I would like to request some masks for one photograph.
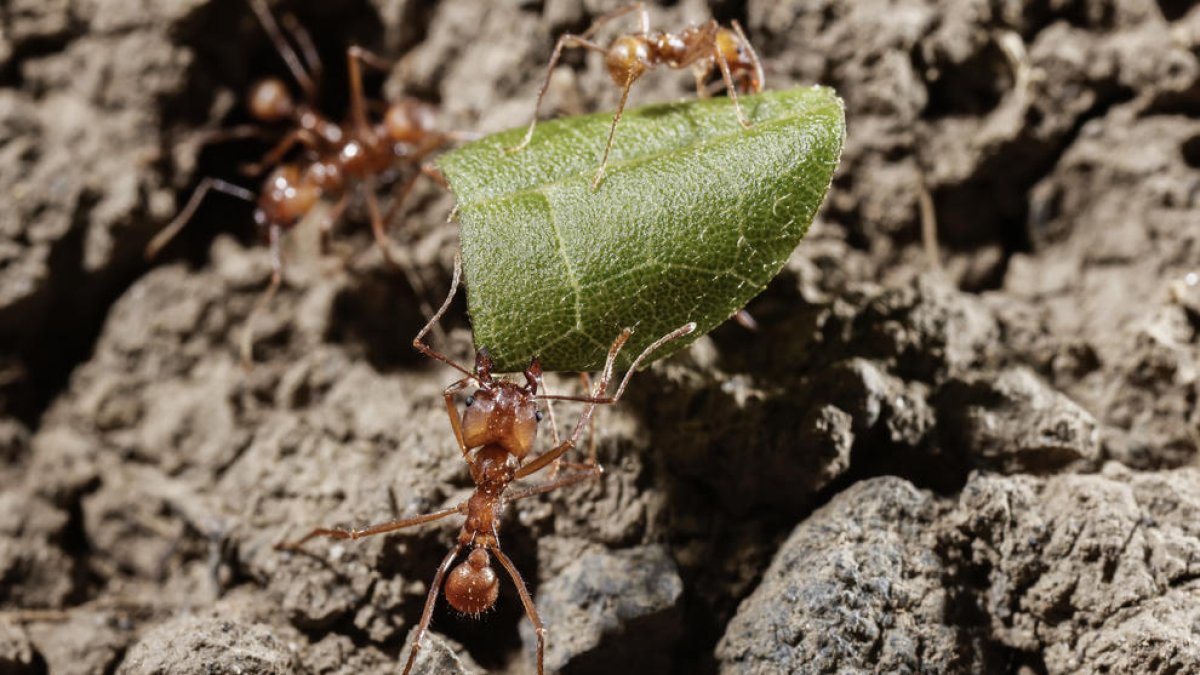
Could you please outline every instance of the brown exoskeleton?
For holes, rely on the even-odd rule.
[[[381,122],[368,120],[362,80],[363,65],[387,71],[388,62],[355,45],[346,50],[351,91],[351,119],[345,124],[334,123],[317,111],[315,104],[322,65],[309,35],[291,15],[284,19],[304,58],[296,53],[262,0],[249,0],[265,31],[305,93],[304,102],[295,101],[284,82],[274,78],[262,80],[252,88],[248,102],[249,113],[260,123],[292,122],[293,128],[257,163],[243,167],[247,174],[257,174],[273,166],[257,193],[224,180],[210,177],[203,179],[183,209],[147,246],[146,257],[154,257],[188,222],[211,189],[255,204],[255,222],[264,234],[271,252],[272,279],[245,323],[241,343],[243,365],[250,364],[253,319],[275,294],[282,280],[281,237],[324,200],[334,200],[318,226],[323,244],[346,208],[353,187],[362,186],[376,243],[387,260],[403,270],[427,317],[432,311],[424,301],[424,283],[407,265],[396,263],[385,228],[420,174],[445,183],[434,169],[424,166],[401,184],[387,216],[381,212],[376,193],[378,177],[401,166],[417,167],[433,152],[470,134],[435,130],[433,106],[407,97],[388,104]],[[299,143],[307,151],[303,160],[279,163]],[[238,129],[227,135],[241,135]]]
[[[566,47],[580,47],[603,54],[610,77],[622,90],[603,155],[592,182],[592,190],[597,189],[603,177],[616,128],[627,102],[631,86],[646,72],[661,65],[674,69],[692,67],[696,82],[697,95],[701,98],[709,97],[706,82],[714,67],[719,68],[739,121],[745,128],[751,126],[742,109],[737,97],[739,84],[749,91],[761,92],[764,82],[762,67],[757,55],[738,22],[732,22],[732,30],[722,27],[713,18],[697,26],[689,26],[678,32],[651,31],[648,13],[643,2],[636,2],[599,17],[583,34],[563,34],[557,42],[538,93],[534,111],[527,131],[521,143],[508,150],[515,152],[524,149],[531,141],[538,118],[538,113],[552,73]],[[619,36],[606,48],[590,40],[591,36],[612,19],[635,12],[639,15],[640,30]]]
[[[300,540],[279,544],[279,550],[297,550],[315,536],[354,540],[430,522],[455,514],[466,516],[454,546],[438,565],[415,634],[403,675],[412,670],[424,633],[428,629],[439,592],[443,590],[450,605],[462,614],[477,615],[491,608],[497,600],[500,580],[492,567],[493,556],[512,580],[537,635],[537,673],[543,674],[545,629],[520,573],[501,549],[498,526],[503,510],[513,502],[601,476],[603,470],[593,457],[589,463],[570,465],[567,472],[542,484],[509,491],[511,483],[558,464],[563,455],[575,447],[584,428],[588,426],[597,405],[615,404],[621,397],[633,373],[647,356],[668,342],[691,333],[696,326],[692,322],[656,340],[635,359],[613,395],[608,394],[618,353],[632,332],[626,328],[612,344],[598,383],[587,397],[538,393],[543,373],[536,357],[524,372],[524,383],[495,379],[492,373],[492,361],[485,349],[480,349],[471,371],[424,343],[424,337],[448,308],[460,282],[461,266],[456,258],[453,280],[447,300],[413,340],[415,349],[460,371],[464,376],[445,389],[444,401],[457,445],[469,467],[475,490],[468,500],[452,508],[359,529],[316,528]],[[583,402],[584,408],[570,436],[543,453],[530,457],[543,416],[539,401],[564,400]],[[454,395],[474,386],[461,417],[455,406]],[[470,553],[456,566],[450,568],[466,549]]]

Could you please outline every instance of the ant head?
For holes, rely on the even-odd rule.
[[[389,138],[396,143],[416,144],[421,142],[434,127],[435,123],[433,107],[426,103],[410,98],[404,98],[389,105],[384,118],[384,127]]]
[[[606,55],[606,63],[610,76],[616,84],[623,87],[637,79],[652,66],[650,49],[644,39],[629,35],[625,35],[617,38],[610,47]]]
[[[248,101],[249,113],[258,121],[270,123],[282,121],[290,118],[294,113],[295,105],[291,94],[284,83],[279,78],[267,78],[257,82],[251,89]]]
[[[518,460],[523,459],[532,448],[537,434],[537,426],[543,416],[536,403],[537,384],[541,374],[540,363],[535,359],[525,371],[526,385],[522,386],[511,382],[493,380],[491,374],[493,362],[486,349],[480,349],[476,357],[475,374],[481,385],[466,401],[466,408],[462,417],[463,440],[471,448],[492,444],[497,445]]]
[[[447,577],[444,587],[446,598],[450,605],[460,612],[469,615],[477,615],[491,608],[495,603],[498,596],[499,580],[490,563],[490,557],[484,548],[475,548],[468,556],[466,560],[454,568]]]
[[[320,188],[307,179],[307,175],[302,173],[298,166],[289,163],[276,167],[268,177],[259,198],[259,212],[255,216],[261,220],[260,224],[291,225],[310,212],[320,198]]]
[[[761,90],[762,84],[759,80],[760,71],[752,54],[751,47],[744,40],[742,36],[727,28],[719,28],[716,33],[714,39],[715,48],[720,52],[729,66],[736,80],[745,85],[745,90],[757,92]]]

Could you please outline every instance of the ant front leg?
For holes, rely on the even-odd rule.
[[[751,128],[752,124],[746,117],[739,101],[736,84],[733,80],[730,68],[723,52],[714,45],[713,52],[720,69],[729,96],[732,101],[738,121],[743,128]]]
[[[446,388],[443,393],[445,405],[455,439],[465,460],[470,464],[469,449],[466,445],[460,419],[453,398],[454,394],[463,389],[473,381],[474,377],[468,376],[457,381]]]
[[[748,39],[739,21],[735,20],[732,21],[732,25],[737,35],[743,46],[749,55],[753,70],[752,79],[749,89],[755,93],[760,93],[765,85],[765,80],[762,65],[756,51]]]
[[[565,34],[560,36],[552,53],[543,81],[538,90],[534,109],[529,126],[523,139],[518,145],[504,149],[509,153],[521,152],[531,142],[538,119],[538,113],[555,67],[561,58],[564,47],[582,47],[603,54],[608,53],[605,48],[585,38],[597,28],[598,22],[582,35]]]
[[[631,70],[622,91],[620,99],[611,124],[610,131],[600,164],[595,173],[591,185],[591,190],[595,193],[603,179],[608,159],[615,136],[615,131],[625,108],[632,85],[640,75],[640,71]]]
[[[400,270],[416,297],[419,309],[424,317],[429,317],[433,316],[433,311],[427,299],[427,289],[423,280],[406,253],[403,260],[397,258],[390,238],[385,229],[383,217],[378,202],[374,176],[363,178],[366,200],[371,221],[372,230],[377,246],[389,264]]]
[[[369,128],[365,110],[366,106],[362,78],[361,65],[365,65],[384,72],[390,69],[390,63],[384,59],[358,46],[350,46],[347,51],[348,70],[351,87],[351,117],[359,132],[366,132]]]

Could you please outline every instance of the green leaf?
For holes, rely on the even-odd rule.
[[[621,357],[625,366],[651,341],[689,321],[699,324],[696,332],[661,349],[654,358],[665,356],[719,325],[766,287],[802,239],[827,192],[839,160],[845,133],[843,104],[830,88],[810,87],[742,97],[752,128],[741,127],[728,98],[643,107],[626,112],[618,127],[605,179],[594,193],[590,185],[607,137],[612,114],[606,113],[539,122],[530,145],[518,153],[504,152],[521,140],[523,128],[495,134],[440,156],[438,163],[456,196],[470,314],[477,346],[487,346],[499,371],[519,371],[536,355],[547,370],[594,370],[602,365],[609,346],[624,327],[636,328]]]

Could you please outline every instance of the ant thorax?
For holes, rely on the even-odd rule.
[[[536,439],[538,423],[542,416],[537,407],[533,392],[528,387],[505,381],[484,381],[483,386],[467,399],[467,405],[462,417],[463,440],[468,447],[491,445],[498,446],[520,461],[530,452]]]

